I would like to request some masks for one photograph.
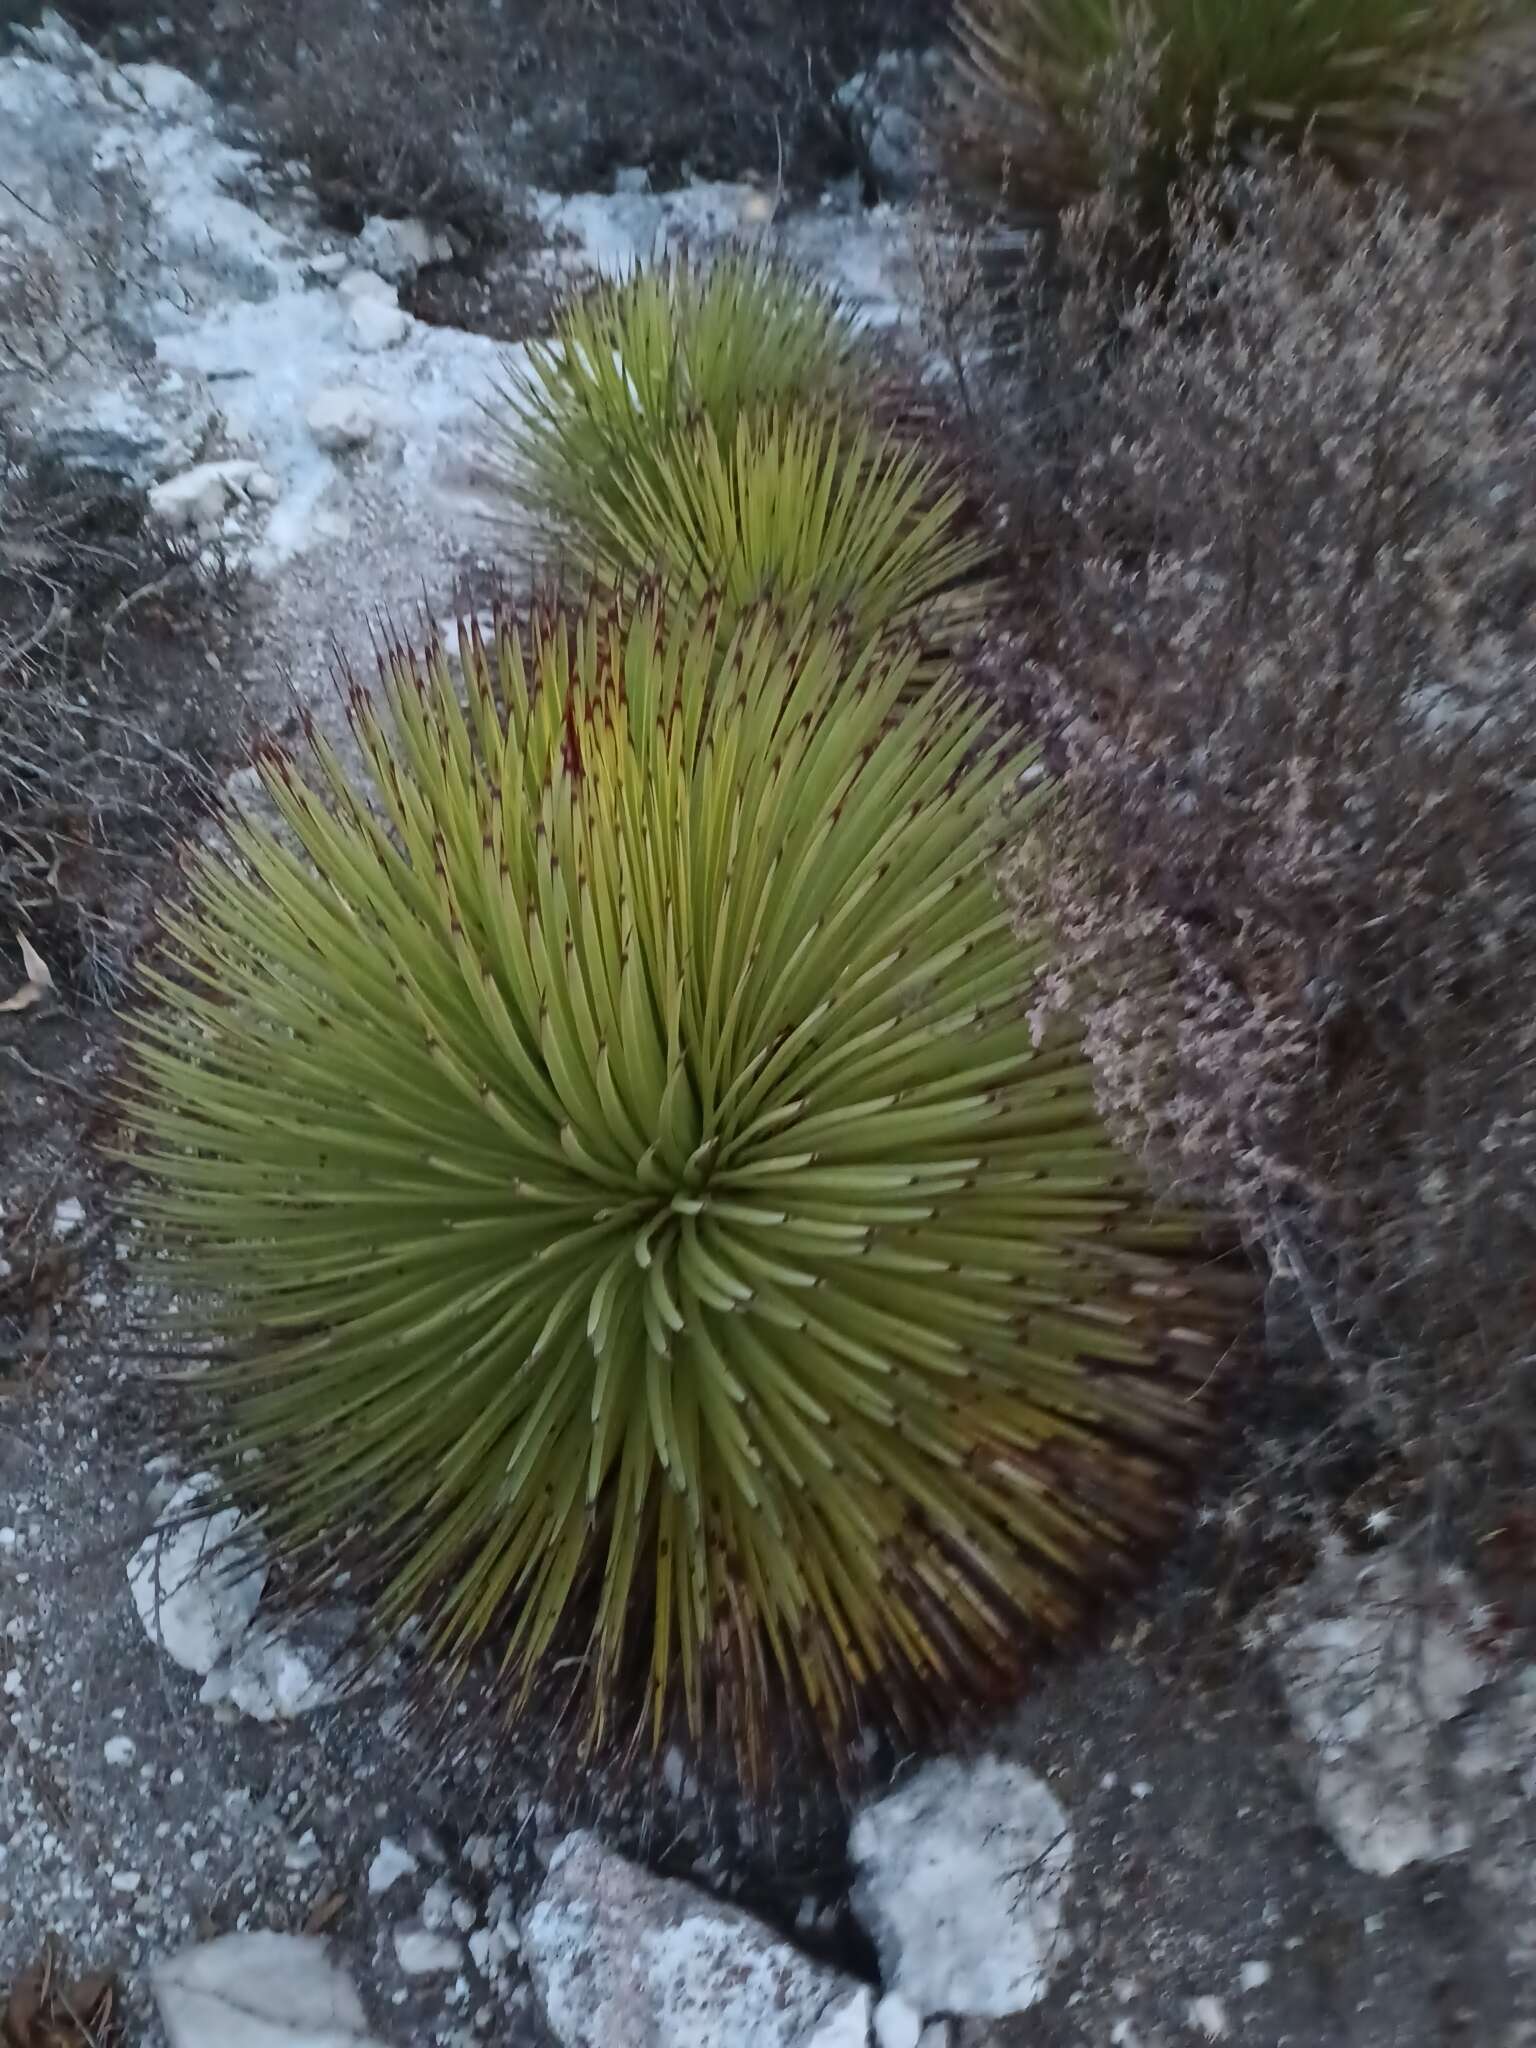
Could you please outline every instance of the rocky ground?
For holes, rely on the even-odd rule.
[[[132,1198],[89,1142],[106,1131],[112,1024],[61,987],[0,1014],[5,1063],[0,1292],[15,1355],[0,1349],[0,1989],[57,1941],[71,1971],[117,1970],[126,2040],[146,2048],[332,2048],[343,2042],[609,2048],[976,2048],[1160,2048],[1222,2038],[1263,2048],[1516,2048],[1536,2042],[1536,1673],[1506,1617],[1458,1580],[1408,1585],[1391,1559],[1329,1558],[1300,1584],[1211,1619],[1218,1525],[1109,1636],[1060,1659],[1014,1716],[957,1756],[908,1765],[842,1829],[813,1805],[770,1838],[714,1824],[675,1756],[635,1797],[553,1796],[535,1730],[495,1742],[463,1711],[442,1723],[407,1715],[411,1654],[360,1675],[347,1663],[348,1616],[277,1620],[263,1559],[199,1518],[196,1481],[163,1446],[164,1400],[144,1333],[154,1306],[131,1277]],[[237,736],[310,712],[333,720],[335,653],[362,656],[377,612],[449,619],[461,592],[528,575],[530,538],[486,468],[481,409],[515,361],[516,330],[571,275],[618,267],[668,242],[763,234],[837,281],[873,323],[911,324],[900,208],[865,209],[847,186],[804,208],[778,204],[750,183],[529,194],[516,293],[497,293],[493,338],[440,317],[474,303],[439,228],[374,217],[355,236],[328,225],[299,167],[268,163],[192,79],[159,63],[107,62],[51,18],[0,62],[0,406],[60,465],[146,490],[151,516],[206,588],[237,579],[237,614],[178,653],[173,688],[218,697],[221,775],[240,777]],[[6,973],[37,976],[0,931]]]

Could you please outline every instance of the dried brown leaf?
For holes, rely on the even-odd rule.
[[[18,942],[27,979],[19,989],[0,1003],[0,1013],[16,1013],[30,1009],[42,1001],[54,988],[53,976],[46,962],[31,944],[25,934],[18,934]]]
[[[11,1989],[0,2028],[0,2048],[112,2048],[118,2042],[116,1984],[110,1972],[95,1972],[72,1985],[62,1978],[58,1968],[58,1953],[51,1940],[40,1959],[18,1978]]]
[[[303,1933],[311,1937],[322,1933],[339,1917],[347,1902],[345,1893],[333,1892],[320,1897],[311,1909],[304,1922]]]

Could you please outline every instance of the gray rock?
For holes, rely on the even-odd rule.
[[[189,532],[206,539],[220,531],[226,514],[244,502],[272,502],[280,492],[276,482],[251,459],[228,459],[202,463],[153,487],[148,497],[150,515],[170,532]]]
[[[921,2017],[900,1993],[890,1992],[882,1998],[875,2010],[873,2021],[877,2048],[920,2048],[923,2030]]]
[[[430,1886],[422,1899],[419,1916],[423,1926],[432,1932],[443,1932],[454,1918],[454,1909],[461,1903],[448,1884],[441,1879]]]
[[[180,1487],[167,1505],[162,1526],[148,1537],[129,1562],[128,1576],[134,1603],[145,1630],[182,1669],[206,1675],[243,1639],[254,1617],[266,1580],[266,1561],[248,1546],[239,1511],[226,1507],[208,1515],[195,1512],[215,1484],[210,1475],[199,1474]]]
[[[206,119],[212,110],[208,94],[194,81],[181,72],[159,62],[124,63],[110,82],[115,89],[108,94],[126,104],[143,109],[165,120],[188,121]]]
[[[550,2029],[563,2048],[740,2048],[842,2048],[867,2038],[868,1991],[849,1977],[809,1959],[744,1913],[678,1881],[657,1878],[608,1849],[593,1833],[568,1836],[553,1856],[544,1887],[521,1925],[523,1952]],[[848,2033],[862,2014],[865,2029]]]
[[[321,1940],[270,1932],[233,1934],[187,1950],[155,1967],[151,1984],[171,2048],[383,2048],[368,2031],[363,2006],[350,1979],[330,1964]]]
[[[368,297],[391,305],[397,304],[397,289],[375,271],[367,268],[349,268],[339,279],[336,287],[338,298],[349,304]]]
[[[367,1673],[356,1649],[360,1619],[352,1610],[341,1607],[287,1617],[280,1626],[257,1624],[243,1637],[229,1660],[207,1676],[199,1696],[204,1705],[228,1704],[251,1719],[267,1724],[295,1720],[347,1699],[369,1676],[381,1676],[384,1666]]]
[[[872,2000],[869,1988],[861,1986],[824,2015],[806,2044],[806,2048],[868,2048]]]
[[[509,1960],[518,1953],[521,1945],[517,1928],[504,1913],[488,1925],[470,1931],[468,1938],[468,1947],[476,1966],[484,1976],[492,1977],[503,1971]]]
[[[433,1931],[423,1926],[407,1924],[393,1930],[393,1945],[400,1968],[408,1976],[444,1975],[458,1972],[463,1966],[465,1957],[462,1943],[453,1936]]]
[[[1465,1808],[1443,1776],[1444,1733],[1492,1675],[1492,1665],[1475,1643],[1473,1600],[1465,1581],[1448,1574],[1420,1584],[1402,1559],[1389,1555],[1363,1562],[1343,1557],[1329,1559],[1273,1616],[1271,1654],[1296,1730],[1303,1739],[1300,1767],[1323,1823],[1356,1870],[1387,1877],[1411,1865],[1458,1855],[1470,1847],[1471,1833]]]
[[[929,137],[938,91],[938,74],[943,61],[940,53],[888,52],[839,88],[834,99],[858,137],[884,198],[908,196],[920,189],[932,173],[936,161]]]
[[[369,1866],[367,1874],[367,1889],[372,1896],[386,1892],[403,1877],[414,1875],[420,1869],[417,1858],[395,1840],[385,1836]]]

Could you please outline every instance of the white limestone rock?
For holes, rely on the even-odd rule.
[[[444,233],[433,230],[415,218],[393,219],[372,215],[366,220],[357,240],[358,255],[366,266],[384,278],[400,282],[409,282],[425,267],[450,260],[453,253],[452,244]]]
[[[360,295],[350,301],[347,316],[349,338],[354,348],[365,353],[376,353],[399,346],[407,337],[413,324],[411,317],[396,305],[374,295]]]
[[[862,2048],[867,2035],[868,1990],[846,1976],[807,1957],[741,1911],[678,1881],[658,1878],[610,1850],[592,1833],[567,1836],[552,1858],[545,1885],[521,1926],[523,1953],[551,2031],[563,2048],[751,2048]]]
[[[147,1634],[183,1669],[205,1676],[230,1655],[249,1630],[265,1584],[268,1565],[243,1528],[243,1517],[233,1506],[200,1515],[195,1509],[215,1485],[211,1475],[201,1473],[179,1487],[168,1502],[159,1525],[134,1554],[126,1570],[135,1606]]]
[[[385,2048],[369,2030],[361,2001],[351,1980],[329,1962],[323,1941],[273,1932],[232,1934],[187,1950],[155,1967],[150,1977],[170,2048]]]
[[[926,1765],[897,1789],[863,1808],[850,1831],[850,1854],[856,1869],[853,1907],[877,1944],[886,1991],[897,1993],[920,2018],[941,2013],[996,2018],[1027,2010],[1040,1999],[1071,1946],[1064,1913],[1073,1857],[1073,1837],[1066,1815],[1048,1787],[1024,1766],[990,1755],[968,1760],[945,1758]]]
[[[1472,1840],[1466,1813],[1436,1764],[1443,1730],[1462,1715],[1471,1697],[1494,1675],[1491,1662],[1475,1642],[1473,1602],[1466,1583],[1448,1574],[1428,1585],[1416,1581],[1403,1559],[1388,1555],[1367,1560],[1332,1557],[1271,1617],[1269,1650],[1296,1730],[1304,1743],[1299,1768],[1325,1826],[1349,1862],[1362,1872],[1382,1876],[1463,1853]]]
[[[378,425],[378,401],[375,394],[359,385],[332,385],[318,392],[306,410],[306,424],[317,445],[328,453],[338,454],[365,448],[373,439]]]

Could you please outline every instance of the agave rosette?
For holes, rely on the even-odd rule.
[[[961,121],[961,157],[1002,197],[1055,207],[1081,198],[1115,167],[1102,160],[1104,91],[1126,65],[1150,67],[1150,87],[1139,107],[1142,180],[1160,185],[1176,175],[1180,160],[1254,146],[1313,149],[1347,168],[1367,167],[1387,147],[1453,118],[1465,101],[1472,64],[1509,8],[1499,0],[956,0],[961,83],[971,102]]]
[[[757,412],[794,405],[818,407],[846,401],[864,362],[853,320],[834,292],[790,267],[743,247],[704,260],[678,253],[578,294],[560,310],[551,336],[531,341],[488,415],[502,465],[521,498],[578,557],[591,557],[608,520],[624,516],[635,480],[651,478],[676,436],[702,429],[723,449],[732,443],[740,420]]]
[[[1188,1223],[1156,1217],[1095,1116],[1090,1072],[1071,1041],[1035,1043],[1022,1007],[1038,950],[1020,944],[992,883],[991,854],[1038,799],[951,682],[914,687],[915,651],[753,614],[723,644],[717,615],[658,593],[461,635],[459,657],[387,648],[379,695],[350,694],[367,780],[355,779],[318,732],[303,763],[269,750],[260,775],[285,829],[235,820],[228,852],[200,855],[138,1038],[131,1113],[150,1177],[149,1214],[193,1331],[225,1339],[230,1470],[255,1449],[269,1540],[300,1571],[325,1572],[340,1531],[386,1625],[413,1614],[450,1667],[489,1656],[508,1705],[560,1685],[588,1744],[716,1727],[758,1775],[787,1723],[813,1725],[832,1747],[867,1712],[912,1728],[1012,1684],[1037,1645],[1165,1526],[1211,1358],[1175,1251]]]
[[[677,258],[573,301],[493,412],[505,468],[521,499],[542,514],[564,560],[586,578],[630,586],[659,575],[680,592],[714,595],[729,619],[760,599],[846,621],[857,635],[921,629],[928,652],[942,658],[980,621],[992,594],[985,577],[992,552],[950,462],[875,427],[854,401],[853,372],[861,360],[857,331],[834,297],[797,274],[747,251],[702,266]]]
[[[763,601],[845,622],[857,642],[891,631],[920,637],[925,650],[941,659],[980,624],[994,591],[983,575],[991,553],[985,538],[965,524],[963,500],[936,460],[900,446],[868,425],[851,427],[832,417],[789,411],[742,418],[726,448],[706,429],[693,430],[654,457],[649,476],[635,475],[621,504],[603,518],[600,567],[631,585],[654,569],[697,602],[709,596],[729,619]]]

